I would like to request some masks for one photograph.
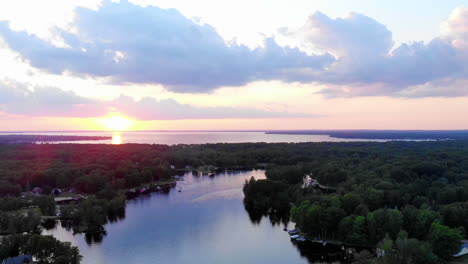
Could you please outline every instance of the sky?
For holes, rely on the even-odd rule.
[[[117,129],[142,130],[256,130],[279,129],[468,129],[468,1],[382,0],[285,0],[231,1],[209,0],[188,1],[184,0],[84,0],[80,1],[46,0],[1,0],[0,5],[0,131],[37,130],[94,130]]]

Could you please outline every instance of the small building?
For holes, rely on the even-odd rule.
[[[65,204],[69,204],[74,202],[78,202],[82,199],[78,197],[77,198],[71,197],[55,197],[54,200],[57,204],[61,205]]]
[[[22,255],[20,256],[8,258],[4,260],[3,260],[2,264],[18,264],[31,263],[33,262],[32,255]]]
[[[149,194],[150,193],[150,189],[144,187],[142,188],[141,188],[138,190],[140,194],[143,194],[141,195],[145,194]]]
[[[63,193],[63,190],[62,190],[58,188],[54,188],[54,190],[53,188],[50,194],[53,195],[59,195]]]
[[[43,191],[42,188],[38,187],[34,187],[36,188],[33,188],[31,192],[34,194],[32,195],[38,195],[42,194]]]

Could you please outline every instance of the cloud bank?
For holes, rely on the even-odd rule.
[[[85,98],[69,91],[65,91],[54,87],[36,87],[31,90],[25,84],[17,83],[13,81],[0,81],[0,112],[10,114],[30,116],[61,117],[92,118],[106,115],[110,112],[117,111],[139,120],[172,120],[205,119],[248,118],[280,118],[303,117],[314,117],[314,115],[297,113],[261,111],[257,109],[226,107],[198,107],[186,104],[182,104],[172,99],[158,100],[148,97],[142,99],[137,101],[130,97],[123,95],[113,100],[100,100]]]
[[[443,96],[467,96],[468,92],[465,85],[454,87],[460,84],[466,84],[468,79],[468,8],[459,7],[443,24],[440,36],[427,43],[421,42],[405,43],[396,47],[391,33],[385,26],[374,19],[357,13],[352,13],[342,18],[331,18],[320,12],[312,14],[301,28],[281,28],[280,34],[297,40],[301,43],[300,48],[282,47],[272,38],[265,38],[263,46],[252,49],[234,42],[227,43],[210,25],[202,24],[187,18],[174,9],[161,9],[153,6],[143,7],[124,1],[117,3],[105,1],[97,10],[77,7],[75,18],[70,30],[55,28],[55,42],[24,32],[12,32],[7,22],[0,22],[0,35],[11,49],[17,52],[34,67],[56,74],[69,73],[80,76],[105,77],[115,84],[126,83],[162,84],[169,91],[194,93],[209,92],[223,86],[242,86],[250,82],[262,80],[280,80],[286,82],[315,83],[328,85],[320,93],[330,97],[375,96],[414,97]]]
[[[264,46],[253,50],[233,42],[228,44],[224,40],[211,26],[197,23],[183,16],[175,9],[162,9],[155,7],[142,7],[123,1],[116,3],[106,1],[99,10],[77,8],[73,33],[56,28],[56,38],[61,40],[62,45],[58,46],[25,32],[15,32],[10,30],[8,24],[4,22],[0,24],[0,33],[11,48],[16,51],[33,66],[57,74],[67,71],[75,74],[109,78],[115,83],[155,83],[164,85],[167,89],[177,92],[206,92],[222,86],[240,86],[252,81],[267,79],[287,79],[289,71],[302,68],[319,69],[334,60],[330,54],[310,56],[296,48],[282,48],[271,38],[265,39]]]
[[[391,33],[384,25],[369,17],[360,14],[352,13],[348,17],[332,19],[322,13],[318,12],[309,17],[305,25],[298,29],[281,29],[282,34],[300,39],[302,44],[306,47],[314,48],[334,54],[337,58],[327,69],[313,76],[315,81],[330,84],[329,88],[320,91],[330,96],[362,96],[383,95],[404,96],[403,91],[414,86],[427,84],[434,81],[447,78],[458,79],[467,79],[466,68],[468,64],[462,57],[463,50],[455,46],[450,38],[436,38],[428,43],[416,42],[395,47]],[[449,26],[447,30],[450,36],[455,36],[455,28]],[[458,95],[447,91],[446,96]],[[452,17],[448,20],[460,19]]]

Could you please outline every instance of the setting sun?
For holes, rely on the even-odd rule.
[[[128,130],[133,126],[134,122],[134,121],[131,120],[120,115],[116,114],[116,115],[109,116],[111,117],[101,119],[100,121],[104,128],[108,130],[119,131]]]

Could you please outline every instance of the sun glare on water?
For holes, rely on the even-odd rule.
[[[118,133],[112,135],[112,139],[111,144],[115,145],[119,145],[122,144],[122,139],[120,134]]]
[[[105,129],[115,131],[125,131],[131,129],[134,123],[135,122],[131,120],[120,115],[116,114],[106,118],[100,119],[101,123]]]

